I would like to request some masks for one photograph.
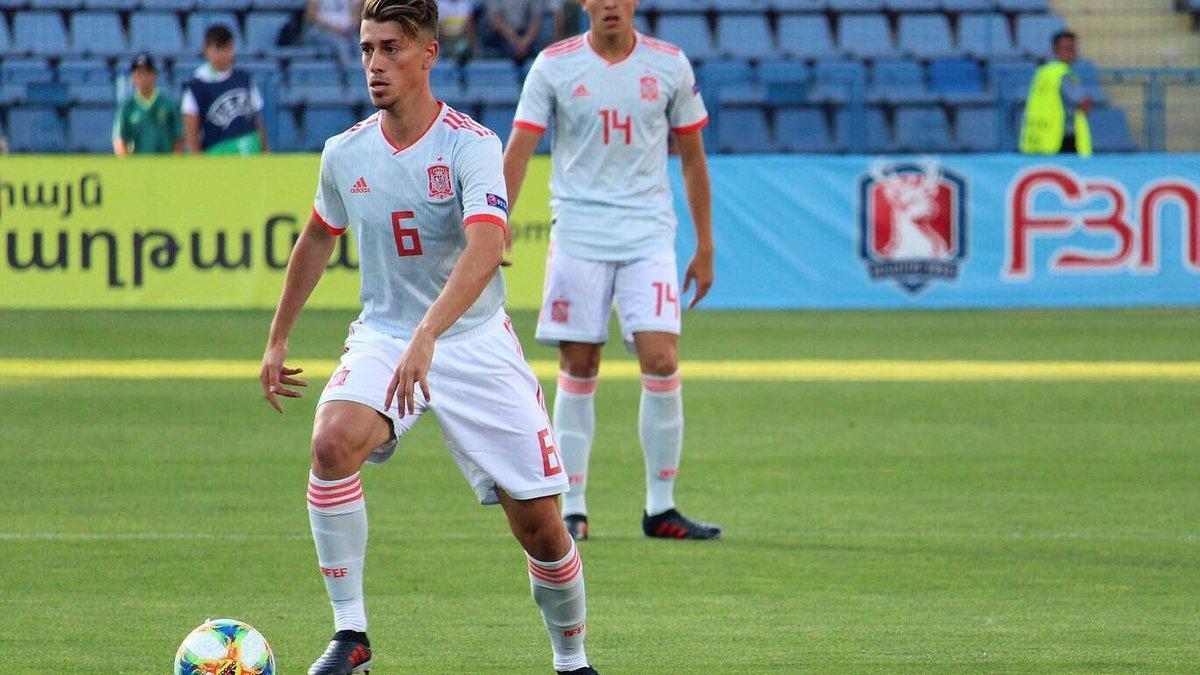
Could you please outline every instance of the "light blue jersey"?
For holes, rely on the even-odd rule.
[[[359,318],[370,328],[400,339],[410,339],[420,321],[443,290],[466,245],[466,226],[507,227],[507,207],[500,141],[496,135],[467,116],[443,104],[440,113],[423,136],[407,148],[399,148],[384,135],[379,112],[326,142],[322,157],[314,213],[330,232],[341,235],[349,226],[356,236],[360,263],[362,312]],[[447,337],[485,323],[504,307],[505,283],[498,269],[480,297],[446,333]]]

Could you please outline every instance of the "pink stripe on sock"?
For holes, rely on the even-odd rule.
[[[671,376],[663,377],[648,375],[642,375],[642,381],[643,387],[646,391],[654,393],[667,393],[681,388],[681,375],[677,372]]]
[[[560,584],[569,583],[577,577],[582,567],[581,561],[576,550],[574,554],[566,564],[559,568],[555,569],[547,569],[536,564],[532,561],[529,562],[529,566],[530,574],[536,578],[547,583]]]
[[[323,500],[316,499],[310,494],[308,497],[308,503],[319,509],[325,509],[350,503],[363,500],[363,491],[359,489],[341,499]]]
[[[577,395],[591,395],[595,393],[597,382],[597,378],[581,378],[572,376],[566,373],[559,372],[558,387],[564,392]]]

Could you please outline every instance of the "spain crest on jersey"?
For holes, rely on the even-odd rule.
[[[966,183],[962,177],[940,165],[935,159],[927,158],[916,162],[874,163],[860,182],[859,210],[860,218],[860,254],[866,264],[872,280],[891,280],[908,293],[917,295],[934,279],[954,280],[967,253]]]
[[[428,167],[429,193],[429,198],[446,198],[454,195],[449,166],[439,164]]]
[[[646,75],[640,79],[641,99],[649,101],[657,101],[660,96],[658,79],[650,75]]]

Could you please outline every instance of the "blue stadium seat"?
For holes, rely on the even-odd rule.
[[[782,14],[791,13],[824,12],[828,9],[828,0],[767,0],[767,3],[770,8]]]
[[[14,152],[60,152],[66,149],[66,137],[62,122],[55,110],[49,107],[20,107],[9,110],[8,120],[10,149]]]
[[[736,61],[708,61],[697,69],[697,75],[706,97],[715,97],[719,99],[723,90],[728,87],[741,85],[754,81],[753,69],[746,62],[738,60]]]
[[[840,50],[835,46],[832,31],[828,20],[824,15],[814,14],[801,14],[797,15],[785,15],[780,18],[778,26],[778,40],[779,48],[784,55],[805,59],[829,59],[841,56]]]
[[[881,10],[883,4],[881,0],[829,0],[829,10],[835,13],[856,12],[875,12]]]
[[[998,0],[997,5],[1000,11],[1012,13],[1042,13],[1049,12],[1051,7],[1049,0]]]
[[[871,80],[867,95],[868,102],[873,103],[901,104],[908,103],[936,103],[937,97],[927,86],[924,70],[918,62],[906,60],[876,61],[871,70]]]
[[[196,58],[187,58],[185,59],[176,59],[171,68],[169,80],[177,89],[181,89],[184,84],[193,77],[194,73],[203,61]]]
[[[496,133],[502,140],[506,141],[510,134],[515,116],[516,106],[498,105],[500,106],[485,106],[482,117],[479,121],[484,126]]]
[[[945,112],[939,107],[902,107],[897,110],[896,117],[895,138],[902,152],[947,152],[955,149],[955,144],[951,137],[949,124]]]
[[[24,86],[28,84],[53,82],[54,72],[44,59],[38,58],[8,58],[0,61],[0,82],[7,85]]]
[[[58,12],[42,11],[17,12],[13,20],[13,52],[55,56],[69,52],[67,32],[61,16]]]
[[[145,10],[156,11],[169,11],[178,12],[189,11],[197,6],[197,0],[141,0],[141,5]]]
[[[245,12],[251,7],[251,0],[199,0],[199,7],[206,11],[222,11]]]
[[[92,153],[107,153],[112,151],[112,140],[115,112],[112,106],[102,107],[73,107],[68,114],[68,149],[72,151]]]
[[[1016,24],[1016,48],[1030,57],[1041,58],[1050,56],[1052,47],[1051,40],[1053,34],[1066,29],[1065,23],[1061,17],[1051,14],[1023,14],[1018,16]]]
[[[843,104],[852,99],[856,92],[863,92],[866,84],[866,68],[861,61],[821,61],[816,64],[813,71],[813,85],[809,92],[809,99],[816,103]]]
[[[130,53],[130,48],[119,15],[114,12],[82,11],[72,14],[70,22],[71,38],[75,54],[83,53],[105,57],[118,56]]]
[[[718,51],[708,27],[707,19],[701,15],[688,14],[680,15],[673,14],[661,16],[658,21],[657,31],[658,37],[679,47],[691,58],[695,60],[704,60],[718,55]]]
[[[346,94],[339,68],[335,63],[327,59],[320,60],[294,61],[289,65],[287,72],[287,87],[281,97],[288,104],[302,103],[321,105],[333,105],[345,102]]]
[[[1014,46],[1006,17],[1000,14],[989,13],[985,14],[963,14],[959,20],[959,48],[968,55],[982,59],[1011,58],[1020,56],[1020,51]]]
[[[719,113],[717,142],[720,152],[741,153],[763,153],[772,151],[772,143],[764,112],[756,108],[722,108]]]
[[[454,96],[460,94],[462,76],[459,67],[452,62],[439,60],[430,73],[430,83],[435,96],[442,98],[447,95]],[[358,82],[357,78],[352,80],[347,77],[347,82]],[[361,77],[365,80],[365,72]]]
[[[299,130],[294,111],[290,108],[280,108],[274,127],[268,130],[272,135],[272,150],[276,152],[298,152],[302,150]]]
[[[720,104],[737,107],[746,106],[765,106],[767,102],[767,91],[759,82],[749,82],[739,84],[730,84],[723,87],[714,97]]]
[[[356,122],[355,115],[343,105],[338,106],[317,106],[307,108],[304,113],[303,131],[301,137],[301,147],[308,151],[317,151],[322,149],[327,139],[346,130]]]
[[[771,8],[767,0],[712,0],[712,7],[718,14],[735,13],[764,13]]]
[[[959,108],[957,119],[955,140],[959,149],[969,152],[997,152],[1001,150],[1000,130],[1001,120],[1001,113],[994,107],[977,108],[973,107]]]
[[[929,67],[930,89],[949,105],[987,104],[996,100],[996,92],[987,88],[983,72],[978,62],[972,59],[950,59],[932,61]]]
[[[476,59],[467,63],[463,71],[464,79],[463,95],[466,100],[492,105],[515,105],[519,99],[520,87],[517,71],[512,62],[506,59]]]
[[[85,105],[111,103],[115,96],[115,88],[113,82],[113,75],[104,62],[85,59],[70,59],[62,61],[58,68],[58,81],[70,86],[70,97],[73,103]]]
[[[1095,63],[1086,59],[1078,59],[1072,66],[1072,70],[1077,74],[1088,94],[1092,99],[1094,104],[1099,107],[1107,107],[1111,102],[1101,82],[1099,72]]]
[[[980,12],[990,12],[994,10],[996,6],[995,0],[943,0],[943,10],[949,13]]]
[[[775,145],[780,151],[798,153],[836,153],[842,150],[834,140],[827,120],[823,111],[816,108],[793,108],[778,110],[775,121]]]
[[[170,55],[186,51],[183,34],[177,17],[173,13],[159,12],[135,12],[130,18],[130,48],[135,51],[147,51],[156,55]]]
[[[957,56],[960,52],[953,42],[950,21],[943,15],[901,15],[899,20],[898,35],[899,50],[912,57],[923,59],[942,58]]]
[[[1025,101],[1036,70],[1036,65],[1027,61],[997,61],[991,63],[989,76],[991,89],[995,91],[1002,101],[1013,102],[1021,102]]]
[[[852,111],[845,109],[839,110],[835,116],[835,138],[837,143],[851,152],[882,153],[898,153],[898,146],[892,136],[886,117],[881,109],[872,107],[865,111],[865,120],[856,121]],[[865,123],[865,135],[862,127]]]
[[[204,46],[204,34],[209,27],[219,24],[223,24],[230,29],[233,34],[236,48],[240,48],[244,45],[236,15],[229,13],[213,12],[215,13],[197,13],[189,15],[187,19],[186,30],[188,49],[194,53],[200,53]]]
[[[840,20],[838,30],[838,46],[842,51],[855,57],[871,59],[876,58],[890,58],[898,56],[887,19],[883,14],[872,13],[868,14],[855,14],[844,16]]]
[[[683,14],[697,14],[709,11],[712,7],[712,0],[654,0],[653,5],[654,9],[660,13]]]
[[[247,15],[245,30],[246,43],[243,51],[253,55],[268,55],[275,54],[277,49],[276,42],[280,29],[291,19],[286,12],[254,12]]]
[[[141,4],[140,0],[83,0],[83,8],[90,10],[131,11],[138,8]]]
[[[1094,109],[1088,114],[1089,124],[1093,139],[1094,148],[1096,152],[1135,152],[1139,149],[1132,137],[1124,110],[1116,108],[1108,109]]]
[[[717,23],[718,49],[726,55],[739,58],[759,59],[773,55],[777,51],[765,14],[750,15],[740,14],[719,16]]]
[[[258,10],[276,10],[302,12],[305,8],[306,0],[252,0],[252,8]]]
[[[29,5],[32,9],[47,10],[55,10],[59,11],[66,10],[74,10],[82,7],[82,0],[31,0]]]
[[[9,10],[24,9],[30,6],[30,0],[0,0],[0,10]]]
[[[0,55],[8,53],[12,48],[10,33],[7,22],[1,15],[0,18]]]
[[[884,5],[888,10],[897,13],[937,11],[943,9],[943,0],[885,0]]]

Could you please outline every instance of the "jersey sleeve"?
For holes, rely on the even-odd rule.
[[[678,83],[671,96],[668,108],[669,124],[672,132],[678,134],[692,133],[701,130],[708,122],[708,116],[692,66],[686,56],[681,53],[679,57],[680,61]]]
[[[491,223],[503,228],[507,227],[508,212],[507,191],[503,171],[502,147],[499,138],[494,135],[489,135],[474,142],[462,145],[456,163],[458,173],[459,191],[462,201],[464,227],[481,222]]]
[[[537,133],[544,133],[548,127],[553,112],[554,94],[546,72],[546,61],[544,55],[539,54],[525,80],[513,123],[514,127],[528,130]]]
[[[318,187],[313,208],[313,215],[331,234],[340,235],[344,233],[348,224],[348,219],[342,198],[337,189],[331,166],[330,150],[328,144],[322,154],[321,160]]]

